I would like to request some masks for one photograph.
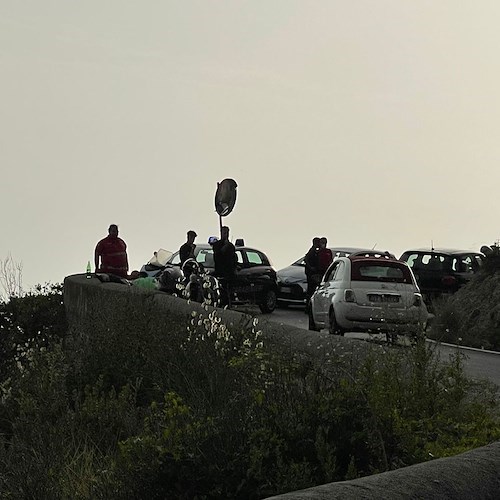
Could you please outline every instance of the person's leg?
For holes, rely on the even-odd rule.
[[[312,279],[312,276],[307,276],[307,281],[306,298],[305,313],[308,314],[310,305],[310,299],[315,289],[314,283]]]
[[[219,279],[220,301],[220,307],[225,307],[227,306],[229,308],[231,304],[230,297],[229,282],[227,278],[225,277],[221,277],[217,279]]]

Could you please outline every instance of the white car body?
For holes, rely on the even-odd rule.
[[[307,278],[305,272],[305,257],[302,257],[285,268],[282,269],[277,272],[279,285],[278,292],[278,301],[282,306],[293,305],[305,305],[307,301]],[[333,259],[340,257],[345,257],[351,255],[380,256],[396,258],[393,254],[388,251],[355,247],[328,247],[332,252]]]
[[[352,256],[337,258],[330,266],[312,297],[309,315],[309,329],[318,331],[323,328],[328,328],[331,333],[342,334],[346,331],[361,331],[393,333],[408,333],[415,334],[424,329],[427,321],[428,313],[413,273],[406,263],[393,259],[373,257]]]

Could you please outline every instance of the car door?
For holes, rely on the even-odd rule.
[[[254,298],[259,294],[270,288],[276,289],[276,273],[270,264],[266,256],[260,251],[252,249],[238,249],[237,251],[239,272],[238,270],[238,284],[240,292],[244,292],[249,294]]]
[[[314,303],[315,311],[315,318],[318,325],[326,326],[329,321],[329,314],[330,306],[336,294],[340,293],[345,273],[346,265],[343,260],[338,260],[333,262],[325,274],[323,280],[318,287],[315,293]]]

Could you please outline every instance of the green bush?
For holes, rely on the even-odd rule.
[[[61,284],[47,284],[38,286],[26,295],[19,297],[12,297],[6,302],[0,301],[0,375],[2,379],[7,378],[14,365],[23,365],[30,351],[34,351],[47,347],[52,340],[62,339],[67,333],[67,323],[62,294],[63,289]]]
[[[23,363],[12,362],[0,383],[0,496],[8,498],[95,499],[167,498],[178,499],[256,499],[323,483],[359,477],[465,451],[500,438],[496,393],[491,386],[473,384],[464,377],[461,357],[457,356],[451,363],[442,363],[423,341],[409,348],[377,345],[361,360],[339,348],[329,353],[327,364],[320,366],[303,355],[281,352],[264,342],[256,320],[246,320],[228,329],[216,312],[206,312],[161,327],[152,320],[153,306],[146,294],[140,307],[128,305],[126,318],[119,310],[94,318],[71,342],[55,327],[42,349],[11,350],[11,355],[22,357]]]

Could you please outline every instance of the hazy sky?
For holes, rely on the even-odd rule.
[[[197,230],[199,243],[218,232],[218,217],[213,207],[217,182],[230,176],[239,184],[235,211],[225,219],[233,238],[244,237],[247,244],[264,250],[279,269],[307,252],[312,236],[328,236],[330,246],[366,246],[387,249],[399,255],[407,248],[430,245],[476,249],[499,239],[500,75],[500,5],[499,1],[413,0],[300,0],[161,0],[125,1],[0,0],[0,49],[1,259],[9,254],[22,263],[25,288],[41,282],[60,282],[66,275],[83,272],[98,240],[106,235],[109,223],[117,223],[128,246],[131,269],[138,268],[158,249],[178,250],[188,229]]]

